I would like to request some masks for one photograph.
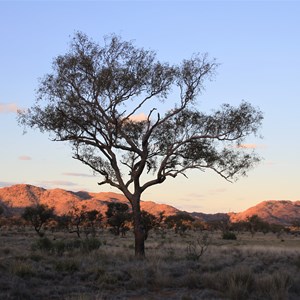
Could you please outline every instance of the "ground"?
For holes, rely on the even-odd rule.
[[[0,228],[0,299],[61,299],[74,300],[105,299],[180,299],[184,300],[197,299],[300,299],[300,237],[286,233],[279,237],[271,233],[266,234],[258,233],[252,238],[249,233],[237,234],[237,240],[222,240],[220,232],[204,232],[190,231],[181,236],[170,229],[164,233],[151,231],[146,244],[146,259],[137,261],[134,257],[134,241],[132,231],[124,238],[112,235],[108,230],[98,231],[96,237],[77,239],[74,234],[63,232],[46,232],[44,238],[39,238],[31,228],[19,228]],[[208,239],[203,243],[203,234],[208,235]],[[205,251],[201,256],[197,256],[203,247]]]

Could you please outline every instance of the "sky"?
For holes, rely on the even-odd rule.
[[[0,1],[0,187],[26,183],[47,188],[60,188],[73,191],[86,190],[92,192],[117,191],[109,186],[97,186],[98,178],[94,177],[88,167],[73,159],[69,145],[51,141],[48,135],[32,130],[23,135],[23,128],[18,125],[16,109],[26,109],[34,104],[39,78],[50,72],[53,58],[67,52],[71,38],[76,31],[82,31],[95,40],[103,43],[103,36],[114,33],[126,40],[134,40],[136,46],[156,51],[159,60],[177,63],[193,54],[206,52],[220,63],[215,80],[206,84],[206,90],[199,97],[199,109],[216,109],[223,103],[238,105],[243,99],[264,111],[263,125],[260,132],[263,138],[253,138],[247,141],[263,158],[262,162],[237,182],[230,183],[211,171],[204,172],[194,171],[188,173],[188,178],[178,177],[145,191],[143,199],[171,205],[183,210],[210,213],[235,211],[239,212],[266,200],[300,200],[299,178],[300,154],[300,1],[124,1]]]

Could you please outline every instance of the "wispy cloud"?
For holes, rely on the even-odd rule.
[[[23,155],[19,157],[19,160],[28,161],[28,160],[32,160],[32,158],[31,157],[26,155]]]
[[[55,180],[51,181],[38,181],[37,180],[36,185],[41,186],[45,188],[55,188],[63,186],[64,187],[69,187],[73,186],[73,187],[78,185],[79,184],[69,181],[58,180]]]
[[[94,175],[81,173],[76,173],[64,172],[66,173],[62,173],[62,175],[66,176],[81,177],[95,177]]]
[[[0,103],[0,113],[17,113],[18,109],[19,110],[18,106],[14,103]]]
[[[136,122],[143,121],[147,120],[147,116],[143,113],[139,113],[141,114],[134,115],[133,114],[130,118],[131,121]]]
[[[256,149],[261,148],[259,149],[266,148],[266,145],[260,144],[242,144],[238,146],[237,147],[237,148],[250,149]]]
[[[209,194],[212,195],[223,193],[227,191],[227,189],[225,188],[214,188],[216,189],[211,189],[209,190]]]
[[[195,193],[191,193],[187,194],[185,199],[183,199],[181,200],[188,201],[195,200],[204,199],[205,197],[205,195],[201,193],[193,192]]]

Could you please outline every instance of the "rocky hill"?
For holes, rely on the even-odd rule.
[[[233,222],[244,220],[253,215],[257,215],[266,222],[271,223],[285,225],[290,225],[293,220],[300,219],[300,201],[294,201],[281,200],[283,201],[275,200],[271,200],[267,201],[264,201],[248,209],[243,212],[237,213],[230,213],[230,220]]]
[[[84,191],[74,192],[61,189],[47,189],[25,184],[21,184],[8,187],[0,188],[0,204],[4,209],[5,212],[19,213],[27,206],[38,204],[46,204],[51,207],[54,207],[56,214],[60,215],[67,213],[75,207],[81,208],[84,206],[89,210],[95,209],[104,214],[107,208],[107,203],[112,202],[118,202],[129,203],[125,196],[121,194],[110,192],[91,193]],[[221,220],[229,217],[232,222],[246,220],[248,216],[257,215],[267,222],[285,225],[290,225],[293,220],[300,219],[300,201],[279,201],[271,200],[262,202],[242,212],[236,213],[225,213],[207,214],[199,212],[190,213],[191,215],[203,221],[212,221]],[[167,216],[176,214],[179,210],[169,205],[160,204],[150,201],[141,201],[141,208],[157,216],[163,210]]]
[[[209,214],[198,212],[194,212],[190,214],[195,218],[198,219],[203,222],[207,222],[218,221],[225,220],[229,218],[229,215],[226,213],[221,213]]]
[[[86,207],[87,210],[91,210],[95,209],[104,214],[107,209],[107,203],[112,202],[118,202],[129,203],[125,196],[121,194],[109,192],[91,193],[83,191],[77,192],[68,191],[61,189],[47,189],[25,184],[21,184],[8,187],[0,188],[0,204],[6,213],[10,212],[15,213],[21,213],[25,207],[40,204],[44,204],[55,208],[55,213],[59,215],[67,213],[76,207],[79,208]],[[141,204],[142,209],[147,211],[155,215],[159,215],[159,212],[164,211],[166,216],[175,214],[179,210],[169,205],[160,204],[150,201],[142,201]]]

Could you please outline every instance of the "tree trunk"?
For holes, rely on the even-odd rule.
[[[141,219],[140,201],[140,197],[138,197],[132,201],[133,216],[134,226],[135,246],[135,256],[137,257],[144,258],[145,256],[145,245],[144,247],[145,239],[145,231],[142,224]]]

